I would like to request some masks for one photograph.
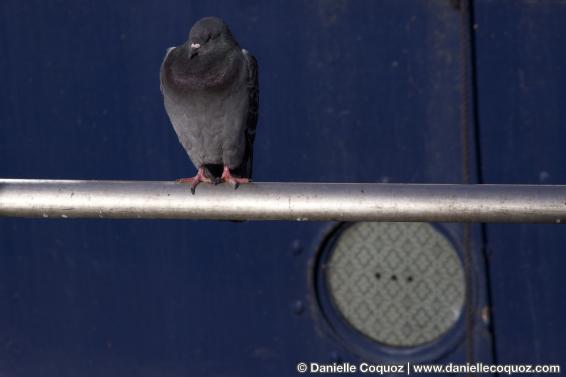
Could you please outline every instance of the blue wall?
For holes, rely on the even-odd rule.
[[[482,1],[476,5],[477,38],[478,102],[483,178],[486,183],[566,184],[566,154],[564,150],[564,141],[566,137],[566,64],[566,3],[553,1],[532,2]],[[487,227],[488,254],[493,295],[494,319],[499,360],[506,363],[530,362],[535,363],[566,361],[566,325],[563,320],[566,316],[565,293],[566,277],[564,273],[566,233],[562,226],[540,225],[491,225]]]
[[[2,0],[0,8],[0,177],[14,178],[171,180],[195,172],[167,120],[159,90],[158,70],[166,48],[183,42],[192,23],[204,15],[224,17],[241,45],[256,54],[260,68],[260,116],[255,150],[254,179],[258,181],[564,183],[566,159],[563,149],[565,111],[560,90],[565,86],[566,6],[554,3],[476,1],[475,52],[467,37],[470,18],[451,1],[314,1],[170,2]],[[285,376],[295,372],[296,361],[358,360],[358,356],[324,327],[313,293],[312,268],[318,247],[333,223],[256,222],[49,220],[1,219],[0,230],[0,374],[20,376],[45,375],[104,375]],[[475,324],[458,344],[444,353],[438,361],[464,362],[473,348],[474,360],[545,363],[564,361],[566,307],[562,299],[565,232],[558,226],[509,225],[469,226],[450,224],[445,226],[462,250],[474,256],[474,296],[494,314],[490,326]],[[487,242],[487,269],[483,259],[483,240]],[[480,312],[474,307],[470,315],[479,323]]]

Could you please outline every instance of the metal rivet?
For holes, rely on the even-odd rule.
[[[293,311],[296,315],[300,315],[304,312],[305,306],[302,300],[298,300],[294,302],[293,307]]]

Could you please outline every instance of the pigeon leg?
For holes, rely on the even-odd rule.
[[[181,183],[187,183],[191,184],[191,192],[194,196],[196,187],[200,182],[211,183],[215,183],[211,179],[205,176],[204,169],[205,168],[201,167],[198,170],[197,174],[193,177],[189,178],[180,178],[176,180],[176,182]]]
[[[224,166],[223,172],[221,178],[222,181],[232,184],[235,190],[241,184],[246,184],[250,182],[251,181],[247,178],[240,178],[232,176],[228,167]]]

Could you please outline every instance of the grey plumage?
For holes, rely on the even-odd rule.
[[[161,88],[167,113],[179,140],[197,169],[202,168],[206,177],[217,179],[225,166],[236,177],[251,178],[252,168],[253,146],[258,115],[258,79],[256,59],[248,52],[240,48],[224,21],[214,17],[200,19],[192,28],[187,41],[179,46],[168,49],[160,69]]]

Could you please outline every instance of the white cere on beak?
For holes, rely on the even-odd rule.
[[[201,45],[197,43],[192,43],[191,46],[191,48],[197,49],[200,48]]]

